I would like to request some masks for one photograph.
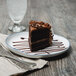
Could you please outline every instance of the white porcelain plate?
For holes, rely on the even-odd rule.
[[[30,58],[44,58],[56,56],[61,54],[65,52],[69,49],[70,45],[69,41],[65,38],[61,36],[57,35],[54,35],[52,43],[53,43],[52,46],[48,47],[44,49],[33,52],[30,51],[28,39],[28,32],[19,32],[21,33],[16,33],[8,36],[6,39],[6,44],[7,46],[10,50],[11,51],[19,55],[24,56]]]

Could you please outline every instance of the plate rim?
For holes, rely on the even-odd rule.
[[[8,43],[9,38],[14,35],[16,35],[22,33],[29,33],[27,32],[18,32],[16,33],[15,33],[8,35],[6,39],[5,38],[5,42],[10,51],[16,54],[26,57],[31,58],[47,58],[47,55],[49,57],[53,57],[53,55],[56,56],[61,54],[65,52],[69,49],[71,45],[69,40],[62,36],[55,34],[54,33],[54,37],[55,35],[63,38],[67,40],[69,45],[66,49],[61,51],[55,52],[53,52],[50,54],[37,55],[29,55],[25,53],[23,53],[19,50],[10,46]],[[15,51],[16,51],[16,52],[15,53]],[[27,56],[25,56],[25,55],[26,55]],[[35,57],[33,57],[33,56],[34,56]]]

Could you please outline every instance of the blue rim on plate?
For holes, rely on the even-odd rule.
[[[65,52],[69,49],[70,45],[70,43],[67,39],[63,37],[58,35],[54,35],[54,37],[57,37],[55,38],[59,37],[59,40],[63,40],[67,42],[63,42],[66,43],[67,46],[66,47],[65,45],[66,49],[61,51],[52,52],[49,54],[34,54],[34,55],[29,53],[23,52],[22,51],[17,49],[13,47],[12,47],[10,43],[12,42],[10,41],[14,39],[12,38],[17,38],[19,36],[23,36],[21,35],[27,36],[27,39],[28,37],[27,34],[28,36],[28,32],[22,32],[18,33],[15,33],[10,35],[6,38],[5,42],[10,51],[12,51],[12,52],[25,57],[32,58],[44,58],[56,56],[61,54]],[[51,47],[51,46],[50,45],[50,47]]]

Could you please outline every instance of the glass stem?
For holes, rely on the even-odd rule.
[[[20,26],[20,24],[18,23],[14,23],[14,28],[16,26]]]

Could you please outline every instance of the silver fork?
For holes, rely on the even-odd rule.
[[[3,57],[15,60],[26,65],[31,69],[29,70],[34,69],[32,68],[36,66],[36,63],[29,62],[21,60],[18,58],[13,54],[9,51],[5,50],[4,48],[0,47],[1,51],[0,49],[0,56]]]

